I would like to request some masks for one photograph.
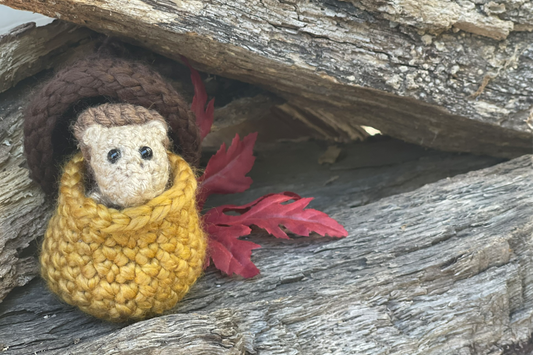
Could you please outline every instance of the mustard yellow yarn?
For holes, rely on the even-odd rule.
[[[96,317],[112,321],[136,320],[159,314],[173,307],[187,292],[201,274],[206,252],[206,238],[201,228],[195,201],[196,179],[189,165],[179,156],[169,153],[169,158],[173,172],[173,186],[143,206],[127,208],[121,211],[98,204],[92,199],[85,196],[84,181],[85,164],[81,154],[76,154],[66,166],[60,184],[58,207],[48,226],[41,254],[41,273],[51,290],[57,294],[65,301]]]

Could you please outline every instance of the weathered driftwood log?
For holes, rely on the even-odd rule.
[[[51,24],[37,29],[34,23],[30,23],[17,27],[9,33],[0,37],[0,93],[5,91],[22,80],[43,70],[52,68],[62,64],[67,60],[73,60],[73,56],[80,56],[92,50],[93,41],[89,37],[95,33],[85,28],[62,22],[56,21]]]
[[[363,200],[379,186],[392,188],[395,183],[404,187],[418,174],[429,171],[432,165],[453,167],[451,156],[440,152],[425,157],[421,149],[405,147],[393,141],[375,142],[360,143],[354,152],[372,144],[370,150],[390,155],[391,151],[402,151],[403,163],[372,169],[370,160],[341,161],[337,170],[323,166],[316,172],[309,161],[298,175],[281,157],[295,157],[295,162],[321,149],[292,144],[277,152],[260,153],[258,165],[273,156],[272,165],[289,167],[284,181],[267,192],[287,187],[306,195],[322,186],[318,207],[324,208],[347,227],[350,237],[339,240],[311,237],[284,241],[257,234],[252,239],[264,247],[254,252],[253,259],[263,273],[252,280],[231,279],[209,269],[172,314],[126,326],[101,322],[57,301],[39,280],[15,291],[0,305],[0,335],[7,354],[24,354],[36,352],[43,354],[131,354],[134,348],[138,353],[209,354],[476,354],[502,353],[506,347],[529,341],[533,316],[533,295],[530,291],[533,274],[531,239],[533,223],[530,217],[533,206],[533,168],[530,156],[427,185],[414,191],[389,197],[370,203]],[[257,190],[249,192],[262,195],[272,176],[256,180]],[[323,187],[333,174],[341,176]],[[300,182],[307,175],[306,189]],[[458,156],[456,161],[465,160],[468,156]],[[258,175],[272,169],[265,167]],[[300,148],[305,154],[295,154]]]
[[[357,1],[319,0],[308,1],[280,0],[226,1],[115,0],[111,1],[73,0],[50,2],[23,0],[0,0],[2,4],[41,13],[86,26],[97,31],[124,37],[174,59],[182,54],[199,63],[206,71],[260,85],[281,95],[297,106],[317,112],[316,103],[330,105],[321,108],[323,124],[336,133],[338,139],[345,140],[357,135],[353,129],[360,124],[373,126],[390,135],[414,143],[445,150],[474,152],[509,157],[531,151],[531,123],[533,75],[533,35],[530,31],[533,8],[528,0],[476,1],[417,0]]]
[[[340,241],[314,237],[281,242],[257,233],[253,238],[265,247],[254,252],[254,259],[263,273],[252,280],[229,279],[210,269],[175,313],[127,326],[103,323],[57,301],[38,279],[12,292],[0,306],[0,348],[7,354],[47,353],[51,354],[124,353],[206,353],[323,354],[327,353],[398,354],[498,353],[509,346],[530,340],[533,310],[531,249],[533,173],[529,156],[488,169],[430,185],[408,193],[378,200],[385,196],[411,190],[441,178],[493,164],[495,159],[434,152],[393,141],[374,140],[344,148],[347,158],[330,167],[316,165],[317,157],[326,149],[312,142],[259,152],[254,188],[238,197],[212,199],[211,203],[243,203],[268,192],[287,190],[318,197],[314,204],[340,220],[349,229],[350,237]],[[378,107],[397,112],[390,122],[401,131],[417,123],[403,120],[435,109],[422,103],[376,92],[374,103],[368,89],[354,88],[340,80],[328,84],[327,78],[342,78],[341,66],[321,77],[295,59],[294,70],[302,75],[300,83],[288,72],[281,52],[258,51],[227,63],[247,65],[228,69],[222,61],[218,72],[261,83],[290,99],[289,105],[272,100],[278,111],[303,121],[318,119],[329,124],[314,123],[328,136],[337,131],[351,138],[360,119],[351,117],[353,108],[363,104],[384,121],[384,112],[373,112]],[[23,285],[37,274],[36,249],[51,207],[27,177],[21,145],[22,110],[36,82],[26,83],[0,96],[0,300],[14,287]],[[450,116],[418,117],[422,129],[412,132],[414,138],[427,134],[429,120],[442,129],[456,118],[462,125],[444,133],[449,142],[436,135],[431,137],[460,151],[466,142],[464,138],[479,123],[475,146],[488,148],[492,136],[495,154],[511,155],[524,150],[525,129],[519,127],[516,115],[497,125],[476,113],[472,120]],[[484,15],[462,9],[449,17],[456,26],[485,36],[501,38],[507,35],[504,23],[482,21]],[[396,18],[407,18],[417,13],[382,7],[383,14],[356,11],[361,17],[361,34]],[[486,105],[509,81],[518,80],[509,63],[485,89],[476,102]],[[321,38],[309,38],[309,52],[301,52],[302,59],[318,48],[328,59],[316,59],[322,67],[343,48],[354,43],[337,43],[330,52],[324,50],[332,31]],[[236,101],[217,112],[221,131],[243,120],[245,106]],[[209,2],[165,2],[163,10],[173,12],[176,6],[187,7],[178,21],[190,20],[190,11],[206,11],[203,20],[210,19]],[[501,15],[501,21],[518,24],[529,17],[527,3],[521,10]],[[303,29],[289,36],[287,28],[274,25],[271,34],[281,41],[305,37]],[[284,11],[306,9],[300,19],[308,21],[315,3],[284,3]],[[399,25],[385,33],[421,40],[411,28]],[[431,17],[421,21],[413,17],[404,24],[436,32]],[[455,44],[476,43],[484,46],[494,40],[466,35]],[[200,32],[201,42],[185,45],[185,49],[220,42],[221,35],[214,36],[213,43]],[[529,105],[527,96],[522,92],[508,110]],[[352,5],[329,1],[327,11],[353,9]],[[179,34],[176,22],[167,34],[180,43],[189,35]],[[527,69],[527,50],[520,55],[517,68]],[[171,56],[177,52],[159,48],[161,37],[155,36],[154,48]],[[529,34],[510,33],[506,41],[528,38]],[[232,47],[238,55],[255,48],[251,42],[247,48]],[[227,41],[234,45],[244,34],[238,31]],[[451,45],[450,32],[435,39]],[[279,71],[272,71],[270,81],[264,80],[274,61]],[[495,4],[485,4],[486,11],[501,11]],[[531,77],[521,72],[521,83],[527,85]],[[161,34],[162,25],[151,25],[154,34]],[[328,99],[317,95],[338,88]],[[257,16],[266,16],[265,7],[258,7]],[[312,78],[319,87],[306,88]],[[256,96],[251,103],[269,101]],[[341,92],[361,95],[343,98]],[[254,67],[260,57],[265,67]],[[392,59],[382,70],[392,70]],[[365,0],[357,6],[375,6]],[[117,21],[117,34],[124,30]],[[247,5],[236,3],[236,11]],[[358,71],[356,81],[365,79]],[[496,55],[506,52],[499,46]],[[107,17],[95,9],[96,16]],[[222,17],[216,26],[228,20]],[[508,141],[509,147],[497,146]]]
[[[93,51],[95,33],[85,28],[62,22],[56,22],[38,29],[32,23],[18,27],[0,39],[0,188],[0,302],[12,288],[27,284],[37,273],[37,265],[35,257],[24,252],[30,244],[35,248],[37,239],[43,232],[49,216],[49,204],[45,203],[44,197],[37,187],[30,182],[25,164],[22,141],[23,110],[31,97],[31,91],[42,82],[35,80],[22,84],[19,89],[5,91],[20,81],[41,71],[61,65]]]
[[[113,46],[119,47],[125,45],[116,40],[106,44],[101,40],[103,36],[83,27],[56,20],[53,24],[37,28],[31,23],[20,26],[0,38],[0,93],[15,85],[20,81],[45,69],[56,69],[76,60],[98,51],[113,51]],[[244,86],[250,86],[225,78],[209,81],[215,85],[208,85],[209,93],[217,98],[217,106],[220,99],[228,102],[228,96],[235,95],[225,106],[216,110],[215,124],[213,130],[228,128],[239,131],[238,126],[246,121],[255,121],[273,118],[279,121],[283,119],[293,126],[288,136],[298,135],[300,131],[314,138],[330,140],[338,139],[338,133],[320,122],[327,118],[317,117],[323,115],[322,111],[318,112],[308,109],[301,109],[272,94],[255,87],[243,96]],[[128,49],[135,51],[135,55],[121,54],[129,59],[134,58],[142,62],[152,64],[155,69],[170,80],[179,92],[192,100],[193,89],[190,83],[188,68],[181,64],[137,47],[128,45]],[[361,126],[353,126],[351,140],[364,140],[368,135]],[[127,48],[119,48],[126,52]]]
[[[1,301],[13,287],[24,285],[34,277],[38,271],[37,262],[33,255],[24,255],[23,251],[43,233],[45,224],[50,216],[49,207],[45,202],[44,195],[37,186],[32,183],[28,175],[28,170],[24,167],[25,159],[23,151],[22,120],[21,108],[28,97],[28,92],[14,92],[12,94],[2,93],[0,101],[0,219],[0,299]]]

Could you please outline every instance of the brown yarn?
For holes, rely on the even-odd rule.
[[[58,169],[55,164],[52,137],[56,125],[61,116],[74,104],[85,98],[104,96],[120,101],[153,109],[165,118],[170,128],[170,135],[177,150],[190,165],[197,166],[200,155],[200,135],[194,114],[189,110],[189,105],[174,88],[157,74],[144,65],[113,58],[94,58],[81,61],[59,72],[37,95],[29,107],[24,123],[25,149],[31,178],[40,185],[47,194],[55,192]]]
[[[78,118],[73,127],[75,137],[79,140],[81,139],[81,133],[90,125],[95,124],[99,124],[105,127],[121,126],[135,124],[143,124],[153,120],[158,120],[162,122],[166,125],[164,118],[155,111],[141,106],[137,106],[129,104],[116,104],[106,103],[95,107],[91,107],[84,111]]]

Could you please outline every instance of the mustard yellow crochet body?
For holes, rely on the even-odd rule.
[[[112,321],[136,320],[159,314],[173,307],[188,291],[202,272],[207,242],[201,227],[195,201],[196,189],[196,179],[189,165],[179,156],[169,153],[173,179],[173,186],[143,206],[128,208],[120,211],[97,203],[85,195],[84,181],[85,163],[81,154],[76,154],[66,166],[60,184],[58,207],[49,224],[46,232],[40,259],[42,268],[41,272],[49,287],[65,301],[96,317]]]

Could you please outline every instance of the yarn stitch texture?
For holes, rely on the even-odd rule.
[[[66,164],[60,183],[60,191],[57,210],[48,225],[40,258],[42,275],[51,290],[57,294],[65,301],[96,317],[112,321],[137,320],[160,314],[174,306],[188,291],[202,272],[206,254],[207,239],[201,227],[195,199],[197,184],[193,171],[184,159],[170,152],[168,156],[172,167],[173,186],[142,206],[118,210],[104,206],[85,196],[84,175],[86,167],[82,154],[78,153]]]
[[[85,153],[84,158],[89,164],[97,184],[98,195],[101,197],[98,201],[108,206],[113,205],[123,208],[141,205],[161,194],[165,189],[169,181],[170,165],[165,147],[162,141],[166,138],[166,130],[159,121],[152,121],[143,125],[131,125],[109,128],[98,125],[92,125],[85,132],[83,140],[90,150],[90,162]],[[110,163],[107,158],[108,152],[117,147],[121,155],[117,162]],[[144,146],[150,148],[152,152],[152,158],[148,160],[143,160],[139,152],[139,148]]]
[[[106,128],[117,127],[121,127],[129,125],[141,125],[153,121],[158,121],[165,127],[165,137],[162,142],[168,151],[170,143],[167,136],[168,126],[164,118],[156,111],[147,109],[141,106],[137,106],[129,104],[119,103],[111,104],[107,103],[94,107],[90,107],[80,114],[72,128],[74,135],[78,142],[79,147],[88,163],[91,155],[88,150],[88,146],[83,142],[83,137],[85,132],[88,127],[96,124]]]
[[[200,134],[195,117],[184,98],[158,74],[143,65],[113,58],[89,58],[60,71],[48,84],[39,91],[28,109],[24,123],[24,146],[31,178],[48,194],[54,193],[58,176],[58,169],[55,163],[52,136],[56,126],[68,108],[82,99],[103,96],[123,102],[146,107],[159,112],[167,121],[170,127],[170,134],[177,152],[193,166],[197,166],[200,156]]]
[[[79,143],[79,147],[89,168],[86,172],[89,181],[96,180],[96,187],[89,183],[89,190],[87,194],[99,202],[108,206],[132,207],[141,205],[162,193],[166,188],[169,181],[170,166],[167,154],[169,148],[168,127],[163,117],[155,111],[129,104],[106,104],[89,108],[80,114],[76,122],[72,127],[75,136]],[[140,152],[140,147],[148,147],[151,152],[150,158],[142,159]],[[110,163],[107,156],[111,150],[117,150],[119,155],[116,161]]]

